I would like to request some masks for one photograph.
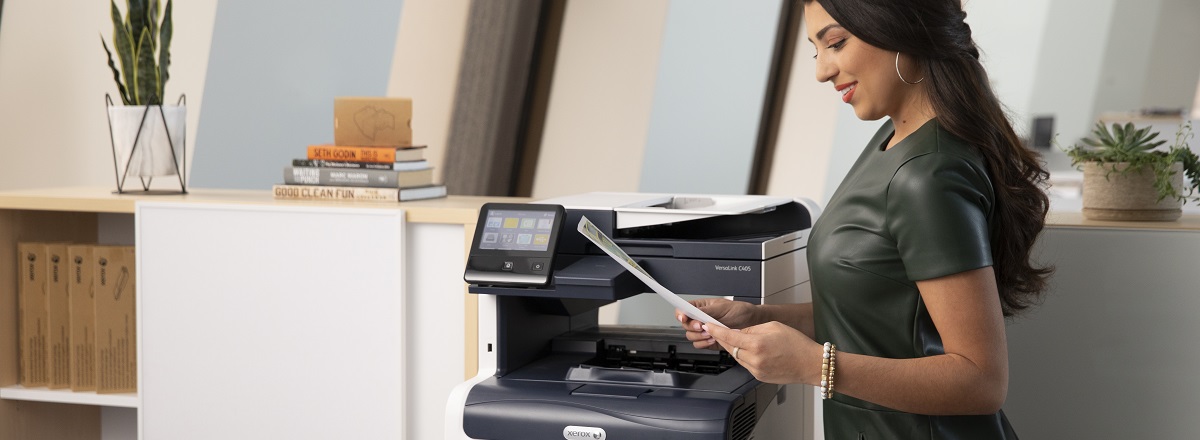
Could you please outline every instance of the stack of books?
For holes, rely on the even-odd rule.
[[[283,169],[284,183],[273,187],[274,197],[278,199],[371,201],[389,202],[406,201],[446,197],[446,186],[433,183],[433,168],[424,156],[426,145],[411,145],[411,131],[408,127],[412,101],[396,98],[338,98],[335,102],[335,144],[308,146],[306,158],[296,159]]]

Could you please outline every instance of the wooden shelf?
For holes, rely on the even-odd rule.
[[[6,387],[0,387],[0,399],[33,401],[114,407],[139,408],[139,398],[136,393],[114,394],[98,394],[94,392],[75,392],[68,390],[53,390],[45,388],[25,388],[18,385]]]
[[[220,203],[266,205],[355,207],[385,209],[405,209],[406,221],[421,223],[474,224],[477,220],[479,207],[488,201],[522,202],[527,199],[484,197],[453,196],[445,198],[397,203],[275,200],[269,190],[192,189],[185,195],[149,195],[113,194],[111,188],[101,187],[70,187],[58,188],[0,191],[0,209],[86,212],[101,213],[134,213],[136,202],[149,201],[191,203]]]
[[[1047,217],[1046,224],[1048,228],[1113,229],[1118,230],[1146,230],[1169,231],[1183,231],[1200,232],[1200,214],[1185,212],[1179,220],[1167,222],[1149,222],[1105,221],[1091,220],[1084,218],[1081,212],[1053,211]]]

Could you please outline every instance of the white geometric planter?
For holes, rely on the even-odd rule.
[[[1085,162],[1083,166],[1084,177],[1083,188],[1083,214],[1087,219],[1117,221],[1173,221],[1182,217],[1182,201],[1172,197],[1159,199],[1157,191],[1154,187],[1154,174],[1147,166],[1134,172],[1122,173],[1130,163],[1111,163]],[[1172,184],[1177,190],[1183,187],[1183,164],[1177,162],[1172,165]]]
[[[154,177],[179,175],[181,191],[185,193],[185,176],[181,173],[186,164],[180,166],[180,161],[186,160],[186,108],[182,97],[179,105],[150,106],[109,105],[107,109],[114,157],[114,164],[117,178],[118,192],[122,192],[126,179],[132,177],[140,179],[144,190],[149,190],[149,183]]]

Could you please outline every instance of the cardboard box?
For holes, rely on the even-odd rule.
[[[68,290],[68,280],[69,264],[67,243],[47,244],[48,265],[47,282],[47,321],[49,380],[48,387],[52,389],[68,388],[70,384],[70,320]]]
[[[97,372],[96,393],[125,393],[137,391],[136,326],[136,280],[134,248],[129,246],[98,246],[93,249],[93,283],[95,287],[96,368]]]
[[[68,247],[69,272],[68,277],[68,289],[70,320],[70,341],[71,347],[70,388],[74,391],[96,391],[95,348],[95,305],[94,298],[92,245],[74,245]]]
[[[18,261],[20,265],[18,285],[19,331],[19,342],[18,355],[20,359],[19,374],[19,383],[26,387],[46,387],[49,383],[47,340],[47,282],[46,278],[48,262],[46,243],[18,243]]]
[[[412,114],[412,100],[407,98],[361,97],[336,97],[334,104],[334,144],[342,146],[412,146],[411,118]]]

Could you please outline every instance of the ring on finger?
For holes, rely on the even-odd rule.
[[[734,347],[732,354],[732,357],[736,360],[738,360],[739,350],[740,352],[740,347]]]

